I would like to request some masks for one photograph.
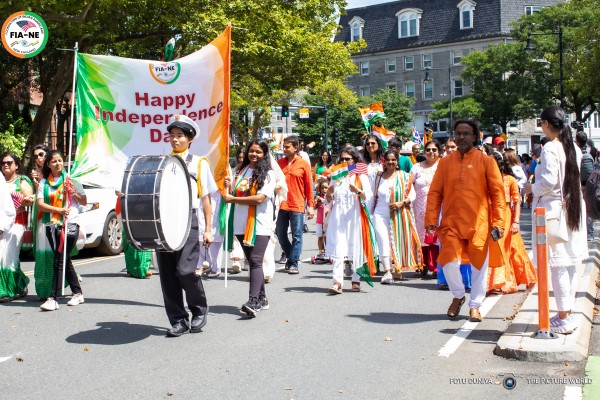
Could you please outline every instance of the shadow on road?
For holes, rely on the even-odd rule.
[[[93,330],[85,331],[69,336],[66,340],[68,343],[85,344],[116,345],[128,344],[140,341],[152,336],[165,336],[165,329],[160,327],[122,322],[97,322],[98,328]]]
[[[368,322],[384,324],[411,324],[441,320],[448,320],[448,317],[444,314],[428,314],[406,313],[377,312],[364,315],[349,314],[348,317],[362,319]]]
[[[215,306],[211,305],[209,309],[209,314],[228,314],[238,316],[240,316],[240,309],[239,307],[223,305],[217,305]]]
[[[314,293],[318,293],[327,294],[327,288],[323,287],[311,287],[301,286],[298,286],[294,287],[287,287],[283,288],[285,292],[295,292]]]

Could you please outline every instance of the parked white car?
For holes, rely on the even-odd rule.
[[[115,210],[117,197],[115,193],[114,189],[108,189],[91,187],[84,185],[87,198],[87,206],[80,206],[80,225],[84,229],[86,236],[84,248],[96,248],[97,252],[104,255],[116,255],[122,252],[122,228],[117,218]]]

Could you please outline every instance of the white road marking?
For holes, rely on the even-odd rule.
[[[73,266],[75,267],[83,265],[90,264],[98,262],[105,261],[107,257],[90,259],[79,260],[73,261]],[[124,257],[124,253],[116,256],[112,256],[111,259],[116,259]],[[23,273],[27,276],[29,276],[33,275],[34,271],[27,271]]]
[[[12,357],[13,356],[10,356],[6,357],[0,357],[0,363],[3,362],[4,362],[11,359]]]
[[[563,396],[563,400],[581,400],[583,399],[583,395],[582,386],[565,386],[565,388]]]
[[[447,357],[453,354],[470,334],[477,326],[480,322],[475,322],[467,321],[457,332],[453,337],[449,339],[443,347],[438,351],[438,356]],[[503,295],[497,295],[499,296],[487,297],[482,304],[479,310],[483,319],[486,315],[500,299]]]

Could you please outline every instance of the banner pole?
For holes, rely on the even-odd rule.
[[[71,116],[69,126],[69,140],[67,172],[67,178],[70,178],[71,166],[71,161],[73,134],[73,122],[75,118],[75,93],[76,79],[77,65],[78,43],[76,41],[74,48],[74,64],[71,97]],[[66,271],[67,245],[68,219],[65,215],[64,222],[64,239],[62,271],[61,288],[61,296],[64,296],[64,292]],[[66,192],[67,200],[67,207],[71,207],[71,200],[70,195]]]

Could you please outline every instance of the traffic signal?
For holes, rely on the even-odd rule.
[[[245,108],[241,108],[243,109],[240,109],[238,116],[240,122],[245,123],[247,115],[247,110]]]
[[[286,105],[282,105],[281,108],[281,116],[284,117],[289,117],[289,107]]]

